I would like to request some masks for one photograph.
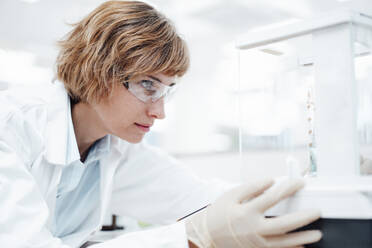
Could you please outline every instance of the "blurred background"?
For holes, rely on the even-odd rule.
[[[188,43],[191,55],[191,69],[181,81],[182,85],[174,98],[166,106],[167,119],[157,122],[152,131],[146,137],[148,142],[164,149],[185,162],[192,170],[206,178],[215,177],[230,181],[241,181],[239,158],[239,126],[240,120],[237,96],[238,88],[238,53],[235,47],[236,38],[248,32],[297,22],[319,14],[340,9],[360,11],[372,17],[372,0],[252,0],[152,0],[147,2],[155,6],[174,22],[179,32]],[[37,84],[50,83],[54,75],[54,63],[58,49],[55,43],[70,30],[69,23],[76,22],[104,1],[100,0],[0,0],[0,89],[25,84]],[[286,129],[273,131],[272,134],[257,131],[245,137],[245,146],[249,151],[249,161],[244,166],[251,168],[252,176],[259,174],[269,174],[276,176],[286,173],[281,166],[276,166],[277,156],[270,156],[270,148],[281,146],[285,147],[289,142],[286,135]],[[256,114],[265,110],[265,99],[261,97],[256,99],[250,98],[250,104],[257,105]],[[255,167],[256,159],[264,159],[268,167]],[[254,82],[259,73],[250,73],[247,69],[247,76]],[[251,125],[258,127],[265,125],[265,121],[257,121]],[[286,112],[284,119],[291,120],[291,112]],[[268,156],[261,156],[264,151]]]

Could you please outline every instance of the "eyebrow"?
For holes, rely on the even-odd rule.
[[[156,77],[149,75],[148,77],[154,80],[159,82],[160,83],[164,84],[161,80]],[[172,83],[169,85],[167,86],[171,87],[175,85],[177,83],[172,82],[174,83]]]

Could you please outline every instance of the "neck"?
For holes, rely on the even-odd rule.
[[[89,104],[85,103],[78,103],[73,105],[72,105],[71,109],[73,125],[79,151],[82,161],[85,158],[91,146],[94,142],[103,137],[107,134],[104,128],[101,124],[101,122],[96,113]]]

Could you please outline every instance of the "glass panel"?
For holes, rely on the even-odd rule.
[[[360,147],[360,171],[361,175],[365,175],[372,174],[372,57],[371,53],[372,41],[372,29],[365,26],[358,26],[360,25],[354,27],[355,34],[354,49],[355,55],[354,57],[355,73],[356,82],[358,87],[358,95],[357,99],[358,103],[357,118],[357,124]]]
[[[288,166],[294,166],[301,171],[307,170],[309,175],[316,175],[316,142],[314,126],[314,113],[316,109],[314,101],[314,75],[312,59],[312,35],[299,37],[247,50],[239,50],[239,77],[240,87],[239,91],[240,105],[240,131],[243,166],[242,170],[245,170],[244,165],[253,163],[255,167],[264,169],[275,164],[282,170],[287,170]]]

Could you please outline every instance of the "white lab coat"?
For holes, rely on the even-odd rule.
[[[61,170],[66,164],[68,96],[61,83],[51,85],[43,85],[42,90],[37,87],[26,87],[0,92],[0,247],[19,247],[58,248],[77,247],[86,241],[91,233],[100,228],[107,209],[110,207],[115,214],[130,216],[149,223],[166,224],[173,223],[179,218],[211,202],[225,189],[225,185],[209,185],[196,178],[187,170],[179,165],[177,161],[156,149],[142,144],[130,144],[111,135],[111,154],[101,161],[100,206],[96,206],[101,218],[94,230],[88,230],[83,223],[77,232],[64,242],[50,233],[54,213],[57,187],[61,176]],[[186,247],[186,236],[182,222],[153,229],[149,232],[140,232],[121,237],[120,247]],[[106,247],[103,243],[98,247]]]

